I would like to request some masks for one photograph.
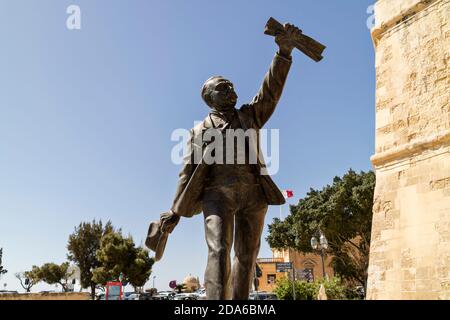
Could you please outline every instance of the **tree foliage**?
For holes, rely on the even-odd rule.
[[[128,267],[127,275],[130,283],[134,288],[138,288],[143,287],[148,280],[150,276],[153,264],[155,260],[149,257],[149,253],[141,247],[137,247],[133,250],[135,251],[135,255],[133,259]]]
[[[186,285],[183,283],[181,284],[177,284],[174,289],[177,293],[181,293],[187,289]]]
[[[283,221],[276,219],[269,226],[269,234],[267,240],[272,248],[281,249],[292,248],[302,252],[313,252],[309,241],[320,229],[328,239],[329,245],[328,253],[333,256],[333,266],[335,273],[350,283],[359,284],[366,287],[372,218],[372,210],[375,176],[372,171],[358,173],[350,170],[342,177],[335,177],[332,184],[326,186],[321,190],[310,189],[305,198],[299,200],[298,204],[290,207],[291,214]]]
[[[117,281],[122,272],[123,277],[123,281],[128,282],[136,289],[143,287],[149,278],[151,273],[151,269],[155,259],[150,258],[148,252],[141,248],[136,246],[131,236],[124,238],[120,231],[106,234],[102,239],[99,250],[97,252],[97,258],[101,265],[93,270],[93,280],[97,283],[105,285],[109,281]]]
[[[294,282],[285,277],[284,277],[276,281],[276,287],[274,288],[274,292],[279,300],[293,300],[293,285],[295,288],[296,300],[317,300],[321,284],[324,284],[326,295],[329,300],[339,300],[346,299],[346,288],[338,277],[327,280],[323,279],[314,282],[310,282],[299,280]]]
[[[33,266],[32,270],[18,273],[15,274],[15,277],[19,280],[22,287],[27,293],[29,293],[32,287],[41,281],[39,273],[39,268],[35,266]]]
[[[37,282],[43,281],[49,284],[58,284],[62,286],[64,292],[68,292],[68,281],[72,273],[68,271],[69,265],[68,261],[60,265],[53,263],[46,263],[40,267],[33,266],[32,270],[33,274],[36,278]]]
[[[124,276],[123,281],[128,282],[136,289],[143,287],[149,277],[154,260],[149,257],[148,252],[141,248],[136,247],[131,237],[123,238],[120,228],[117,231],[109,220],[103,227],[102,221],[94,222],[84,222],[79,225],[69,237],[68,246],[68,259],[76,263],[80,270],[80,281],[83,288],[90,287],[92,298],[95,298],[95,292],[96,288],[101,288],[109,281],[117,281],[121,272]]]
[[[110,233],[114,232],[114,228],[109,220],[104,226],[101,220],[98,222],[94,221],[90,222],[82,222],[69,237],[67,248],[69,252],[68,257],[69,260],[74,262],[78,267],[80,271],[80,283],[83,288],[90,288],[92,298],[95,298],[95,291],[97,283],[93,279],[93,275],[92,271],[100,266],[100,263],[97,257],[97,252],[100,247],[102,237]]]

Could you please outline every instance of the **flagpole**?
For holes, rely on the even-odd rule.
[[[282,205],[279,206],[280,210],[280,220],[282,220]]]

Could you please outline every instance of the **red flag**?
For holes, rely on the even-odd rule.
[[[294,196],[294,194],[292,190],[285,190],[282,192],[284,196],[286,199],[290,198]]]

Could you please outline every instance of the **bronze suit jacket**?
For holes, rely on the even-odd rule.
[[[203,133],[210,128],[217,128],[218,124],[212,122],[209,115],[204,121],[191,130],[191,138],[188,144],[188,150],[183,167],[179,175],[179,180],[171,211],[180,216],[191,217],[202,212],[201,204],[203,189],[206,180],[211,165],[205,164],[201,155],[199,161],[193,161],[195,152],[199,152],[200,148],[200,154],[205,154],[205,150],[208,146],[206,142],[201,145],[195,142],[202,141]],[[258,131],[268,120],[274,111],[277,104],[281,96],[286,79],[292,62],[291,60],[276,54],[266,75],[259,91],[250,104],[243,105],[237,112],[243,129],[247,129],[252,128]],[[260,182],[266,198],[267,204],[272,205],[280,205],[285,203],[284,197],[269,175],[260,175]],[[265,166],[263,158],[258,163],[259,168],[264,170]]]

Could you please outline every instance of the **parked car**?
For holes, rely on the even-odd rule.
[[[195,293],[197,297],[197,300],[206,300],[206,289],[204,288],[200,288],[202,289],[197,290]]]
[[[175,292],[171,291],[160,291],[154,296],[160,300],[173,300],[173,298],[176,294]]]
[[[174,295],[177,293],[173,291],[158,291],[157,294],[164,295]]]
[[[139,295],[139,293],[135,293],[133,292],[129,294],[124,296],[124,300],[139,300],[140,293]]]
[[[123,295],[123,300],[128,300],[128,297],[135,292],[124,292]]]
[[[198,296],[194,293],[179,293],[181,294],[176,294],[173,298],[173,300],[198,300]]]
[[[148,292],[139,294],[136,300],[157,300],[154,296],[153,297],[151,293],[146,293]]]
[[[277,296],[273,293],[263,292],[252,292],[249,297],[249,300],[277,300]]]
[[[173,295],[164,295],[164,294],[162,295],[158,294],[153,296],[154,300],[173,300]]]
[[[96,300],[106,300],[106,296],[105,293],[100,293],[96,294]]]

